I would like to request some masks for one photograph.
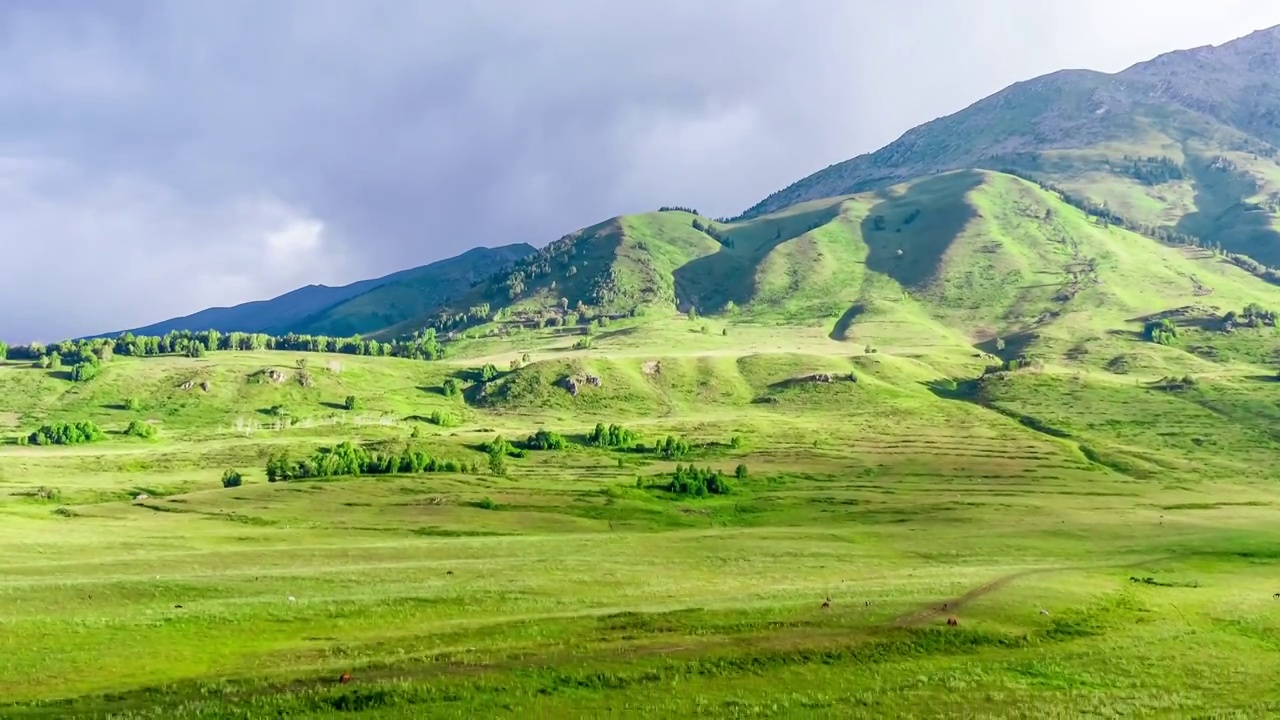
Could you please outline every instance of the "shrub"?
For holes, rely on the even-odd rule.
[[[89,443],[105,439],[105,435],[92,421],[82,421],[73,424],[64,422],[44,426],[28,436],[28,442],[33,445],[71,445]]]
[[[481,382],[483,383],[487,383],[497,378],[498,374],[498,370],[494,364],[488,363],[481,368],[479,373]]]
[[[459,395],[461,391],[461,386],[458,380],[455,378],[450,377],[443,381],[441,389],[443,394],[448,397],[453,397]]]
[[[73,366],[71,373],[71,379],[76,382],[87,382],[97,376],[100,369],[98,364],[94,362],[82,362]]]
[[[579,350],[588,350],[592,348],[593,344],[593,338],[589,336],[584,336],[575,341],[572,349]]]
[[[353,395],[349,395],[344,399],[343,407],[348,411],[354,411],[360,409],[360,401]]]
[[[148,423],[136,420],[132,420],[129,424],[125,431],[125,435],[147,439],[151,439],[156,437],[157,432],[156,428]]]
[[[745,464],[739,464],[735,470],[735,477],[740,481],[745,480],[748,476],[748,470]]]
[[[1147,322],[1143,331],[1143,335],[1146,340],[1162,345],[1172,345],[1178,337],[1178,330],[1176,324],[1170,319],[1166,318],[1162,320]]]
[[[540,429],[528,438],[525,443],[525,447],[531,450],[562,450],[568,446],[568,442],[563,436],[556,432]]]
[[[242,475],[237,471],[233,469],[228,469],[223,474],[221,480],[223,488],[230,488],[241,487],[243,480]]]
[[[130,397],[125,399],[123,405],[126,410],[131,411],[137,411],[141,409],[141,401],[135,397]]]
[[[428,417],[428,422],[434,425],[442,427],[450,427],[456,425],[456,419],[451,415],[444,413],[439,410],[434,410]]]
[[[497,508],[498,504],[488,496],[487,496],[476,502],[475,501],[474,506],[481,509],[492,510]]]

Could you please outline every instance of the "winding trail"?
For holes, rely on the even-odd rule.
[[[1031,576],[1059,572],[1130,567],[1155,563],[1184,557],[1186,554],[1173,554],[1122,563],[1113,563],[1096,565],[1060,566],[1030,569],[1002,576],[971,589],[959,596],[937,603],[933,603],[917,611],[898,617],[890,623],[890,627],[910,627],[922,625],[941,616],[956,612],[972,602],[997,591],[1017,580]]]

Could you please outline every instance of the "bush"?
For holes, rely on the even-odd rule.
[[[735,478],[740,481],[747,479],[748,475],[748,470],[745,464],[739,464],[735,470]]]
[[[349,395],[344,399],[343,407],[348,411],[354,411],[360,409],[360,401],[353,395]]]
[[[44,426],[28,436],[28,442],[33,445],[74,445],[95,442],[105,439],[105,435],[92,421],[83,421],[72,424],[68,423],[58,423]]]
[[[593,344],[593,338],[589,336],[584,336],[575,341],[572,349],[579,350],[588,350],[592,348]]]
[[[1146,340],[1162,345],[1172,345],[1178,339],[1178,329],[1174,322],[1169,318],[1157,321],[1150,321],[1144,326],[1143,335]]]
[[[71,373],[71,379],[76,382],[87,382],[97,376],[100,369],[98,364],[93,362],[82,362],[73,366]]]
[[[125,435],[147,439],[151,439],[156,437],[157,432],[156,428],[148,423],[136,420],[132,420],[125,431]]]
[[[229,469],[223,473],[221,480],[223,488],[232,488],[241,487],[243,480],[242,476],[237,470]]]
[[[135,397],[130,397],[125,399],[123,405],[126,410],[131,411],[137,411],[141,409],[141,401]]]
[[[488,363],[481,368],[479,373],[481,382],[483,383],[487,383],[497,378],[498,374],[498,369],[494,364]]]
[[[531,450],[562,450],[568,446],[567,440],[561,435],[556,432],[540,429],[526,440],[525,447]]]
[[[457,424],[457,420],[451,415],[444,413],[439,410],[434,410],[428,417],[428,422],[434,425],[442,427],[451,427]]]
[[[460,394],[461,390],[461,386],[458,380],[455,378],[450,377],[443,381],[441,389],[443,394],[448,397],[454,397]]]

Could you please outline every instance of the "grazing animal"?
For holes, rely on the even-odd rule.
[[[828,595],[825,599],[822,605],[822,609],[830,609],[831,605],[831,599]]]
[[[178,604],[174,606],[176,610],[177,609],[182,609],[184,605]]]
[[[351,676],[349,672],[344,672],[339,679],[339,684],[348,684],[351,680]]]
[[[945,603],[942,605],[942,609],[944,610],[948,610],[949,608],[949,603]]]
[[[1273,597],[1277,599],[1280,599],[1280,593],[1276,593]]]
[[[1050,615],[1049,611],[1045,610],[1046,609],[1042,609],[1039,611],[1041,615],[1046,616]]]
[[[296,602],[296,598],[293,596],[291,595],[286,599],[290,602]]]
[[[447,577],[448,576],[452,576],[454,574],[452,570],[450,570],[446,572]]]
[[[954,617],[949,617],[947,621],[947,625],[953,627],[958,626],[958,619]]]

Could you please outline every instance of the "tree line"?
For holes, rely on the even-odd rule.
[[[285,453],[274,454],[267,460],[266,473],[269,483],[301,479],[363,475],[479,472],[479,464],[453,459],[437,458],[419,450],[407,448],[399,453],[373,451],[348,441],[330,448],[321,448],[308,457],[297,460],[291,458]]]
[[[116,355],[147,357],[166,355],[180,355],[199,357],[210,351],[272,351],[321,352],[428,360],[436,360],[444,357],[444,347],[439,341],[433,328],[409,336],[386,342],[354,336],[349,338],[293,334],[275,336],[259,333],[204,331],[172,331],[162,336],[145,336],[126,333],[114,338],[67,340],[47,345],[39,343],[10,347],[0,344],[0,358],[33,361],[43,368],[56,369],[70,365],[73,380],[86,381],[96,376],[101,365],[109,361]]]

